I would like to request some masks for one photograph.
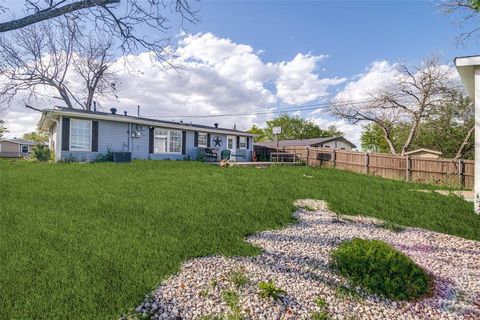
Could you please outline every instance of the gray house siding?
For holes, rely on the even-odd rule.
[[[90,161],[95,160],[100,154],[105,154],[109,151],[128,151],[132,153],[132,158],[135,159],[169,160],[197,159],[198,155],[198,147],[194,147],[195,131],[202,132],[201,129],[195,130],[184,130],[186,134],[184,143],[186,154],[167,153],[157,154],[149,154],[149,126],[132,123],[125,123],[121,122],[98,120],[98,152],[74,151],[61,151],[61,160]],[[211,148],[216,149],[219,153],[226,148],[226,141],[227,135],[220,133],[210,133],[210,144]],[[249,146],[248,150],[235,150],[232,154],[245,154],[246,156],[238,159],[238,161],[250,161],[253,148],[253,139],[249,136]],[[215,146],[213,140],[218,136],[222,141],[220,147]],[[140,132],[136,137],[130,137],[133,131]],[[60,144],[56,142],[56,147],[60,149]],[[70,117],[73,119],[77,118],[82,119],[79,117]]]

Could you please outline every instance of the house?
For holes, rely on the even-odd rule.
[[[423,158],[427,158],[438,159],[442,154],[442,152],[422,148],[414,150],[405,153],[405,155],[412,157]]]
[[[282,149],[286,147],[317,147],[332,148],[344,150],[351,150],[356,148],[356,145],[341,136],[337,137],[327,137],[306,139],[288,140],[278,140],[278,148]],[[256,142],[255,146],[271,149],[277,149],[277,141],[269,141],[267,142]]]
[[[261,161],[266,161],[271,158],[271,153],[277,151],[277,145],[279,151],[283,151],[284,148],[293,147],[318,147],[338,149],[345,150],[352,150],[357,146],[340,135],[339,137],[327,137],[306,139],[286,140],[278,140],[278,146],[276,141],[259,142],[255,142],[254,148],[255,154],[257,159]]]
[[[23,157],[28,157],[32,153],[32,149],[35,144],[35,142],[27,140],[14,138],[12,139],[0,139],[0,157],[18,158]]]
[[[49,132],[49,148],[54,151],[56,161],[62,160],[89,161],[96,159],[99,155],[103,155],[110,151],[114,153],[121,152],[134,159],[152,159],[156,160],[167,159],[177,160],[184,159],[196,159],[203,148],[209,148],[218,154],[227,149],[231,151],[231,161],[251,161],[252,155],[254,134],[233,129],[220,128],[217,124],[209,126],[131,116],[125,114],[117,114],[115,108],[111,108],[111,113],[86,111],[77,109],[60,108],[43,110],[38,127]]]
[[[464,57],[457,57],[454,61],[461,78],[463,82],[467,93],[475,106],[475,161],[475,170],[474,174],[475,178],[474,188],[475,198],[474,204],[475,208],[475,212],[480,214],[480,133],[480,77],[480,56],[468,56]]]

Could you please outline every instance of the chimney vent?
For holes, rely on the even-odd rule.
[[[218,128],[218,123],[214,123],[214,127],[217,128]]]
[[[111,113],[111,114],[115,115],[117,111],[117,109],[116,108],[112,108],[110,109]]]
[[[97,108],[96,101],[93,101],[93,104],[94,112],[97,112]]]
[[[124,111],[124,115],[127,116],[127,111]]]

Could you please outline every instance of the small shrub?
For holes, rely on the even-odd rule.
[[[208,288],[207,288],[200,290],[198,294],[199,294],[199,296],[203,298],[207,298],[209,294],[209,292]]]
[[[107,151],[107,153],[105,154],[100,154],[92,161],[90,162],[95,163],[112,162],[113,160],[113,154],[111,151]]]
[[[286,293],[283,289],[276,287],[275,283],[271,280],[267,282],[260,282],[259,284],[260,292],[260,296],[264,298],[272,298],[275,300],[279,299],[281,295],[285,294]]]
[[[50,160],[51,158],[51,152],[47,145],[42,144],[38,144],[33,147],[33,154],[34,158],[41,162],[46,162]]]
[[[315,299],[315,303],[320,309],[324,309],[328,304],[325,299],[321,297],[318,297]]]
[[[249,280],[248,279],[244,273],[240,271],[232,271],[229,275],[228,277],[231,282],[238,288],[239,288],[247,284]]]
[[[396,250],[386,243],[378,240],[370,240],[355,239],[342,243],[337,249],[332,252],[332,266],[338,270],[340,274],[346,277],[355,285],[361,286],[366,290],[372,293],[381,295],[392,300],[413,300],[427,293],[430,287],[431,281],[429,276],[407,256]]]
[[[327,312],[325,311],[319,311],[321,312],[316,312],[312,313],[310,319],[313,320],[330,320],[331,318]]]
[[[200,317],[200,320],[225,320],[225,317],[217,315],[208,315]]]
[[[378,224],[377,227],[383,228],[394,232],[397,233],[401,232],[405,230],[405,227],[402,226],[394,223],[388,222],[383,222],[385,223]]]
[[[212,279],[209,283],[210,287],[215,288],[216,288],[218,284],[217,280]]]
[[[227,315],[226,319],[231,320],[239,320],[243,319],[243,318],[240,313],[239,298],[238,293],[234,291],[229,290],[223,292],[222,297],[223,299],[231,310],[231,313]]]
[[[360,295],[356,290],[343,285],[342,285],[336,288],[336,290],[335,295],[340,298],[346,298],[346,297],[350,298],[354,300],[358,300],[360,299]]]

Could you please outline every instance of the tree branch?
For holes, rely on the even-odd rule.
[[[51,6],[43,10],[40,10],[32,14],[19,19],[14,20],[2,23],[0,23],[0,33],[22,28],[42,21],[54,18],[70,13],[80,10],[100,6],[105,6],[115,4],[119,4],[121,0],[81,0],[76,2],[65,5],[61,7],[57,7],[57,4]]]

